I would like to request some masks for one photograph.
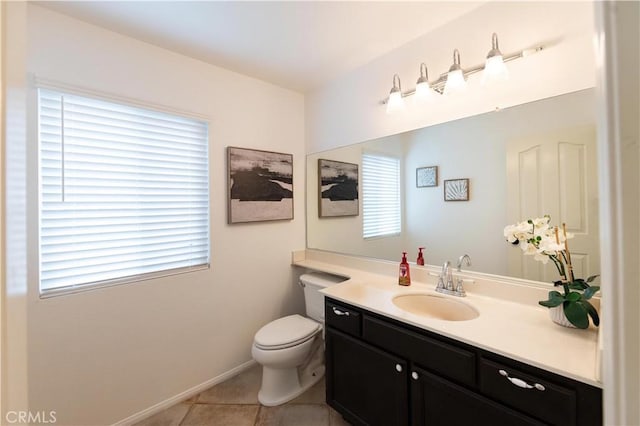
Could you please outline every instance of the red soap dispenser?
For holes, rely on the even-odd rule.
[[[419,247],[419,251],[418,256],[416,262],[417,265],[424,265],[424,259],[422,250],[426,249],[423,247]]]
[[[411,284],[410,273],[409,265],[406,256],[406,252],[403,252],[403,256],[399,268],[399,285],[408,286]]]

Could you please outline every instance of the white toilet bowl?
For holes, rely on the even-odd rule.
[[[260,403],[266,406],[280,405],[293,399],[301,394],[322,378],[324,374],[322,326],[313,320],[297,315],[291,315],[271,322],[260,329],[256,334],[252,348],[252,356],[263,368],[262,384],[258,396]]]
[[[256,333],[252,349],[252,356],[263,368],[262,384],[257,398],[263,405],[272,406],[283,404],[297,397],[324,377],[324,343],[322,329],[324,321],[324,296],[321,290],[345,280],[347,278],[321,273],[309,273],[301,275],[299,283],[304,290],[306,318],[300,315],[292,315],[275,320],[265,325]]]

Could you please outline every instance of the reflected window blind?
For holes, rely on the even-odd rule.
[[[400,162],[398,158],[377,154],[363,153],[362,160],[363,215],[363,238],[367,238],[396,235],[401,233]]]
[[[209,265],[208,126],[206,122],[155,111],[44,89],[38,89],[39,128],[40,218],[40,289],[43,294],[80,287],[115,283],[186,271]]]

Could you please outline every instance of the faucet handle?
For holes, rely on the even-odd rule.
[[[459,278],[458,277],[456,284],[455,292],[460,296],[465,296],[466,294],[466,293],[463,286],[463,279]]]
[[[440,289],[444,289],[445,287],[443,279],[443,278],[440,274],[436,288],[436,290]]]

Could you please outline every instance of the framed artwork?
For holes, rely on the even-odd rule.
[[[444,180],[444,201],[469,201],[469,178],[461,178],[457,179]]]
[[[430,166],[428,167],[422,167],[416,169],[416,187],[434,187],[438,186],[438,166]]]
[[[318,171],[319,217],[357,216],[359,214],[358,179],[358,164],[347,163],[343,162],[323,159],[318,159]]]
[[[233,147],[227,147],[228,183],[228,224],[251,222],[293,219],[293,155],[289,154]]]

